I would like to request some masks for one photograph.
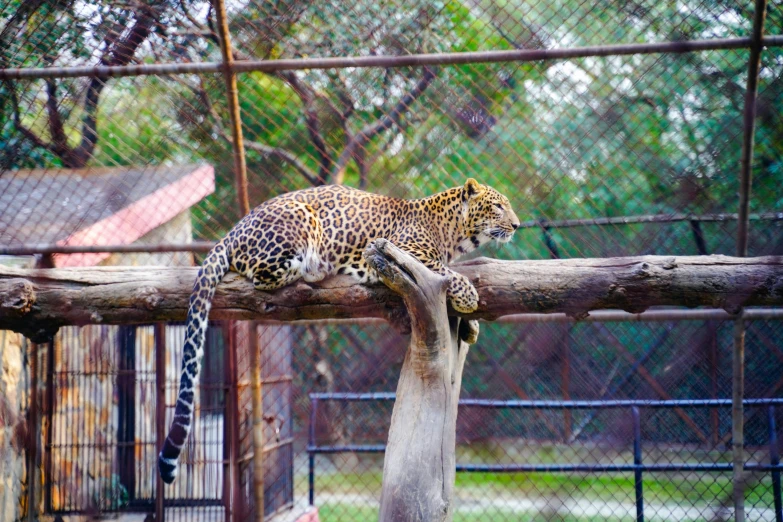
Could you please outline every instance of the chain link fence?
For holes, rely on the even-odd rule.
[[[24,266],[193,265],[241,216],[245,197],[251,207],[277,194],[321,183],[341,183],[393,196],[416,198],[476,179],[506,194],[523,223],[510,244],[485,247],[479,254],[508,259],[673,255],[735,254],[738,230],[737,205],[754,6],[751,2],[583,2],[393,1],[371,2],[227,1],[225,18],[233,49],[247,173],[237,176],[232,149],[231,110],[222,64],[219,7],[203,0],[45,1],[9,0],[0,7],[0,262]],[[577,401],[730,399],[732,322],[674,314],[665,320],[635,323],[597,314],[595,320],[485,323],[468,359],[462,397],[531,403],[524,407],[463,406],[459,416],[455,520],[627,520],[637,516],[637,482],[643,485],[644,516],[650,520],[722,520],[732,516],[731,416],[725,405],[638,408],[643,476],[636,481],[632,407],[589,408]],[[242,518],[256,511],[253,494],[250,350],[262,346],[266,443],[265,514],[292,521],[316,505],[321,521],[373,520],[376,515],[391,400],[318,399],[314,414],[312,394],[393,393],[406,342],[382,322],[275,326],[215,325],[211,339],[212,370],[202,383],[199,424],[185,458],[191,478],[166,491],[166,515],[176,520]],[[34,505],[53,517],[154,511],[156,402],[172,407],[182,326],[92,327],[64,329],[52,345],[35,347],[4,333],[0,457],[4,472],[0,518],[19,519]],[[775,3],[768,5],[758,90],[748,255],[783,254],[783,54],[783,13]],[[781,424],[779,406],[747,406],[745,498],[749,520],[781,520],[769,419]],[[747,324],[746,398],[783,398],[783,331],[779,321],[759,317]],[[541,401],[576,401],[571,408],[535,403]],[[348,448],[355,451],[319,452],[318,448]],[[510,467],[481,472],[478,465]]]

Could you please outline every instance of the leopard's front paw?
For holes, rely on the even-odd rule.
[[[475,288],[468,279],[463,276],[461,277],[453,277],[450,285],[448,294],[449,300],[452,306],[457,312],[464,313],[473,313],[478,307],[479,301],[479,297]]]

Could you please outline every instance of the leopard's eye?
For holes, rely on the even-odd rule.
[[[504,210],[504,208],[502,204],[498,203],[495,204],[496,208],[497,208],[501,210]]]

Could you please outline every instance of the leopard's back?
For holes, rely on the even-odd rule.
[[[342,186],[321,186],[282,195],[266,202],[258,207],[231,231],[232,257],[232,269],[257,281],[259,265],[264,272],[259,276],[264,280],[264,289],[272,289],[278,281],[282,286],[291,282],[291,278],[300,277],[309,281],[316,281],[331,275],[342,274],[352,276],[361,282],[373,281],[374,277],[368,268],[362,254],[368,242],[377,238],[391,239],[407,229],[417,227],[416,205],[406,200],[374,194]],[[289,270],[281,272],[280,263],[285,260],[290,261]],[[279,271],[269,271],[270,265]],[[279,280],[283,272],[285,281]]]

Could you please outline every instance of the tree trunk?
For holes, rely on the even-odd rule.
[[[676,306],[721,308],[733,314],[743,306],[783,306],[783,257],[736,258],[723,256],[669,257],[645,256],[633,258],[583,259],[534,261],[500,261],[483,258],[452,266],[455,270],[467,276],[476,287],[480,298],[479,309],[466,318],[491,320],[508,314],[564,312],[576,318],[584,318],[591,310],[616,309],[637,313],[651,306]],[[150,267],[94,267],[63,269],[23,269],[0,266],[0,328],[20,332],[37,341],[45,341],[61,326],[71,324],[125,324],[184,320],[190,293],[197,269]],[[360,285],[345,277],[332,279],[315,286],[299,282],[272,293],[256,291],[251,282],[234,274],[228,274],[218,286],[210,315],[214,319],[296,320],[338,318],[380,317],[399,322],[406,317],[402,299],[383,285],[369,286]],[[450,309],[448,315],[460,315]]]
[[[457,318],[449,318],[446,299],[447,279],[427,269],[422,263],[383,239],[370,243],[365,254],[369,263],[376,269],[387,286],[402,296],[411,320],[411,338],[401,371],[385,455],[379,522],[430,522],[451,520],[455,469],[455,441],[456,419],[463,367],[468,349],[467,341],[476,342],[478,323]]]

